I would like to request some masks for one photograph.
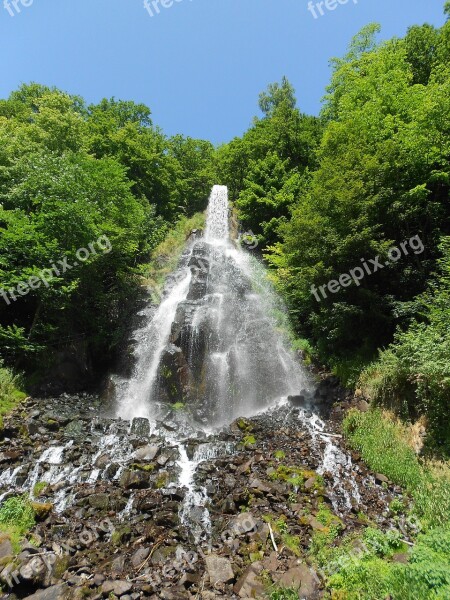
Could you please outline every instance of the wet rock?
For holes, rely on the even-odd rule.
[[[148,437],[150,434],[150,423],[148,419],[144,418],[135,418],[132,422],[131,431],[131,435],[136,435],[142,437]]]
[[[82,440],[85,434],[84,431],[85,423],[81,420],[72,420],[64,429],[64,437],[71,439]]]
[[[212,554],[205,558],[207,571],[212,585],[219,583],[227,583],[234,580],[234,574],[232,568],[231,563],[228,559]]]
[[[160,450],[160,446],[156,445],[147,445],[140,448],[135,451],[134,456],[138,461],[150,462],[153,461],[158,454]]]

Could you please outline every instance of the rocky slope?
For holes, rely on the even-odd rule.
[[[98,399],[86,396],[63,398],[27,401],[5,421],[0,450],[0,496],[3,503],[10,495],[32,494],[37,522],[19,548],[14,549],[7,535],[0,535],[0,577],[4,598],[29,598],[45,600],[94,598],[211,599],[264,598],[274,584],[299,589],[299,598],[315,599],[323,596],[323,575],[311,559],[310,546],[314,532],[327,532],[333,526],[339,535],[362,528],[369,519],[389,528],[387,505],[400,492],[381,475],[369,474],[356,455],[350,456],[339,437],[339,421],[347,400],[336,402],[326,423],[306,408],[301,397],[248,420],[239,419],[221,431],[209,436],[186,425],[182,411],[173,411],[154,428],[143,418],[132,423],[103,417]],[[316,395],[328,405],[340,395],[334,383],[326,382]]]

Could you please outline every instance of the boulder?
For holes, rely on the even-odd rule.
[[[69,597],[69,590],[65,584],[59,584],[37,592],[29,596],[27,596],[25,600],[64,600]]]
[[[126,581],[116,580],[118,581],[106,581],[102,586],[101,590],[104,597],[108,597],[111,593],[118,597],[122,596],[132,590],[132,584]]]
[[[135,470],[125,469],[120,477],[120,486],[125,489],[145,489],[150,487],[150,482],[149,475],[143,471]]]
[[[249,566],[243,573],[233,588],[235,593],[242,598],[259,598],[265,596],[265,587],[259,576],[264,567],[258,562]]]
[[[212,585],[219,583],[227,583],[234,580],[234,574],[232,569],[231,562],[227,559],[214,554],[211,554],[205,558],[207,571]]]
[[[230,529],[234,534],[239,535],[255,530],[257,525],[256,521],[251,513],[241,513],[232,519],[230,525]]]
[[[312,598],[316,596],[318,589],[320,583],[316,573],[306,565],[300,563],[299,565],[289,569],[287,572],[281,575],[274,575],[274,580],[282,587],[289,588],[293,588],[297,590],[300,598],[305,599]]]
[[[135,451],[134,456],[138,461],[150,462],[153,461],[158,454],[160,450],[160,446],[154,445],[147,445],[140,448]]]
[[[131,430],[130,435],[136,435],[140,437],[148,437],[150,434],[150,423],[148,419],[144,418],[134,418],[132,422]]]

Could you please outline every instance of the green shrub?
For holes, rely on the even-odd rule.
[[[17,551],[20,540],[35,524],[35,514],[31,502],[27,496],[16,496],[6,500],[0,508],[0,530],[8,535]]]
[[[450,237],[445,237],[440,247],[444,257],[439,261],[439,274],[426,293],[421,296],[418,301],[422,311],[421,320],[414,321],[407,330],[398,332],[392,345],[380,353],[379,360],[366,369],[361,375],[360,384],[367,396],[377,404],[391,409],[404,418],[415,419],[423,415],[427,418],[429,431],[428,444],[434,451],[450,453],[450,313],[449,309],[450,291]]]
[[[298,600],[299,596],[298,591],[294,588],[287,588],[275,587],[271,592],[269,596],[270,600]]]
[[[0,429],[3,429],[3,422],[2,417],[12,411],[27,395],[17,389],[20,384],[19,378],[12,373],[10,369],[4,368],[0,361]]]

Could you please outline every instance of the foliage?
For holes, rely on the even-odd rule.
[[[288,588],[274,587],[271,591],[269,596],[270,600],[298,600],[299,596],[298,591],[294,588]]]
[[[404,426],[392,420],[378,409],[363,413],[353,410],[347,416],[344,422],[344,431],[352,446],[360,452],[364,460],[372,470],[382,473],[395,483],[403,486],[413,498],[414,505],[413,509],[425,528],[443,526],[447,523],[450,512],[450,471],[445,465],[439,471],[428,464],[422,464],[413,450],[408,444]]]
[[[369,543],[356,553],[351,551],[350,546],[345,544],[330,552],[331,569],[335,572],[328,578],[327,587],[333,591],[332,597],[354,600],[376,600],[388,596],[410,600],[438,600],[446,598],[450,589],[450,529],[436,529],[419,537],[409,556],[408,564],[395,563],[388,560],[396,548],[389,544],[381,550],[379,546],[371,547]],[[386,535],[379,531],[376,536],[382,540]]]
[[[17,548],[18,543],[24,534],[28,532],[35,524],[35,514],[33,510],[31,502],[27,496],[16,496],[7,499],[0,508],[0,530],[9,535],[12,541],[13,545]]]
[[[393,344],[381,353],[378,361],[365,370],[361,377],[361,385],[365,392],[374,402],[394,410],[405,418],[416,419],[426,414],[429,432],[428,446],[434,446],[435,450],[450,452],[450,313],[448,309],[450,298],[450,238],[446,237],[441,245],[443,258],[438,261],[440,275],[431,283],[430,288],[420,299],[422,308],[420,320],[415,320],[406,331],[398,331]]]
[[[20,385],[18,377],[13,375],[9,369],[2,367],[0,362],[0,431],[3,427],[2,417],[7,414],[16,407],[19,402],[25,398],[25,394],[17,389]]]
[[[56,354],[67,349],[82,349],[93,376],[106,368],[126,331],[134,305],[128,301],[139,294],[141,265],[148,261],[151,253],[178,220],[205,208],[211,184],[214,180],[214,149],[210,143],[177,136],[169,139],[152,122],[150,109],[144,105],[115,99],[104,99],[97,105],[86,106],[82,98],[33,83],[21,87],[0,104],[0,293],[7,294],[64,260],[72,267],[54,271],[46,283],[16,294],[16,302],[3,295],[0,305],[0,354],[8,365],[19,365],[28,371],[49,368]],[[109,241],[108,251],[91,251],[82,265],[76,258],[77,250],[91,247],[100,237]]]

